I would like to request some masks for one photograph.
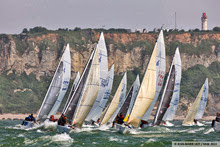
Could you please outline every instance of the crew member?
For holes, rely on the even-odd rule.
[[[58,121],[58,125],[64,126],[67,122],[66,120],[68,119],[63,115],[65,114],[62,114]]]
[[[121,112],[120,115],[119,113],[115,119],[115,122],[114,120],[112,126],[113,128],[115,123],[122,124],[124,123],[123,118],[124,120],[123,114]]]
[[[220,122],[220,113],[217,113],[216,116],[215,120],[212,120],[212,127],[214,127],[215,121]]]
[[[140,128],[141,126],[141,128],[144,127],[144,124],[148,125],[149,123],[147,121],[141,120]]]
[[[24,125],[24,121],[34,121],[34,124],[36,122],[34,117],[32,113],[31,115],[30,115],[27,117],[25,119],[22,123],[22,125]]]
[[[55,119],[53,115],[51,115],[49,121],[56,122],[58,120],[56,119]]]

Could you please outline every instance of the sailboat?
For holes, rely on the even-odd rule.
[[[130,114],[134,104],[140,85],[139,75],[137,75],[136,79],[132,85],[126,97],[126,99],[123,104],[118,114],[122,113],[123,116],[125,116],[125,118],[124,122],[128,121],[125,119],[128,118]]]
[[[156,89],[156,63],[157,47],[157,43],[156,43],[151,57],[147,68],[146,70],[141,84],[132,110],[129,118],[127,124],[137,128],[142,118],[150,106],[152,102],[155,95]]]
[[[142,119],[142,120],[147,121],[148,121],[149,118],[155,105],[161,90],[161,88],[163,84],[165,73],[166,67],[166,63],[165,46],[163,32],[163,30],[161,30],[157,40],[157,48],[156,65],[156,92],[152,102],[150,106],[145,114]]]
[[[174,62],[172,62],[169,72],[165,87],[160,101],[157,109],[156,115],[153,122],[153,125],[159,126],[162,121],[162,119],[167,110],[167,109],[169,106],[170,102],[172,98],[175,82],[175,67]]]
[[[42,104],[40,108],[40,110],[37,116],[37,121],[41,123],[50,118],[51,115],[55,115],[59,107],[68,88],[71,72],[71,60],[70,55],[69,44],[67,44],[66,48],[60,61],[57,68],[53,78],[47,92]]]
[[[204,113],[208,98],[208,77],[205,82],[199,92],[194,102],[190,108],[190,109],[185,119],[184,120],[182,125],[188,126],[196,124],[193,122],[197,122],[198,119],[202,119],[202,117]]]
[[[113,98],[108,108],[107,109],[105,114],[104,115],[103,119],[101,121],[100,125],[107,124],[107,123],[111,123],[113,122],[121,107],[125,99],[126,90],[127,84],[127,72],[125,72],[123,77],[121,81]]]
[[[101,99],[101,100],[98,107],[97,107],[95,111],[97,113],[95,114],[94,115],[92,119],[94,121],[98,121],[96,120],[100,119],[100,116],[105,107],[111,93],[112,88],[113,84],[114,76],[114,64],[113,64],[108,74],[107,81],[108,79],[108,84],[105,90],[105,92]]]
[[[121,115],[125,116],[124,121],[123,119],[124,123],[126,123],[129,117],[134,104],[136,98],[138,93],[138,88],[139,90],[140,84],[139,75],[137,75],[136,79],[132,85],[126,97],[126,99],[123,104],[121,108],[118,113],[119,114],[123,114]],[[115,125],[117,130],[121,131],[122,132],[124,131],[122,126],[124,126],[117,123]]]
[[[172,98],[169,106],[163,118],[163,120],[165,123],[165,125],[170,125],[170,126],[174,125],[170,123],[167,121],[172,121],[176,112],[179,101],[180,94],[180,90],[181,74],[181,60],[180,56],[179,49],[178,46],[175,52],[174,59],[173,63],[174,61],[175,69],[175,84]]]
[[[103,96],[105,93],[105,91],[108,86],[109,79],[108,78],[108,68],[107,51],[104,36],[103,31],[100,35],[99,41],[98,42],[99,54],[99,58],[100,74],[100,85],[98,95],[94,104],[93,105],[91,110],[86,118],[87,123],[88,122],[92,120],[96,121],[96,119],[94,117],[99,113],[99,109],[96,108],[98,108]]]
[[[68,124],[77,128],[81,129],[83,123],[85,119],[92,107],[98,94],[99,87],[100,83],[99,76],[100,78],[100,72],[98,54],[99,50],[97,45],[96,47],[93,51],[86,65],[77,85],[71,98],[67,106],[63,111],[63,113],[67,118],[67,120]],[[59,133],[68,132],[69,131],[68,126],[65,126],[57,125],[57,130]]]

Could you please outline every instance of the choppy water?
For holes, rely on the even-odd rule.
[[[122,134],[118,133],[115,129],[109,128],[106,126],[99,128],[91,126],[84,126],[80,132],[67,134],[57,134],[55,127],[51,126],[43,127],[31,130],[25,130],[20,128],[21,121],[0,121],[0,146],[62,146],[124,146],[171,146],[173,141],[218,141],[220,134],[215,133],[213,129],[209,126],[211,122],[201,122],[205,125],[201,126],[182,126],[181,122],[177,121],[173,122],[175,125],[171,127],[159,126],[161,127],[151,127],[140,130],[134,131],[129,134]]]

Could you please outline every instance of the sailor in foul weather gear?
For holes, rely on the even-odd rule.
[[[56,122],[58,120],[56,119],[55,119],[53,115],[51,115],[49,121]]]
[[[34,124],[36,122],[34,117],[32,113],[31,115],[30,115],[27,117],[25,119],[22,123],[23,126],[24,124],[24,122],[27,121],[34,121]]]
[[[58,125],[64,126],[67,122],[67,118],[63,115],[65,114],[62,114],[58,121]]]

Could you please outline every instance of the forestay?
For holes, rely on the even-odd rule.
[[[103,96],[107,87],[108,87],[108,82],[109,82],[107,78],[108,76],[108,68],[107,51],[106,46],[104,38],[104,36],[103,31],[100,35],[99,41],[98,42],[99,54],[99,58],[100,74],[100,85],[98,95],[93,106],[91,110],[86,118],[86,121],[90,121],[98,112],[99,109],[95,109],[98,107]]]
[[[71,71],[71,62],[70,55],[69,44],[67,44],[66,48],[62,57],[57,68],[51,83],[49,87],[37,117],[37,120],[41,122],[46,121],[44,120],[49,119],[50,115],[55,115],[60,105],[67,90],[69,83]]]
[[[172,121],[176,112],[179,101],[180,94],[180,90],[181,74],[181,70],[182,72],[181,65],[181,60],[178,46],[177,49],[176,49],[173,61],[175,66],[175,84],[172,98],[170,104],[170,105],[167,110],[163,118],[164,121]]]
[[[105,107],[111,93],[113,83],[114,77],[114,64],[113,64],[108,74],[108,76],[107,81],[108,79],[108,84],[106,88],[105,87],[105,92],[101,99],[101,100],[98,107],[97,107],[95,111],[96,113],[92,119],[93,121],[97,121],[99,118],[102,112]]]
[[[83,89],[81,93],[81,96],[77,105],[77,106],[76,110],[74,114],[73,125],[74,126],[78,128],[81,128],[84,121],[85,121],[86,117],[90,111],[97,97],[99,89],[100,81],[100,74],[99,57],[98,55],[99,51],[99,47],[97,46],[92,60],[90,69]]]
[[[159,36],[157,40],[157,49],[156,66],[156,92],[153,100],[150,106],[145,114],[142,119],[146,121],[148,120],[155,105],[161,90],[161,88],[163,84],[165,74],[166,66],[166,62],[165,57],[166,59],[165,50],[165,46],[163,32],[161,29]]]
[[[104,115],[103,119],[101,121],[100,125],[106,124],[111,121],[110,120],[110,119],[113,115],[119,105],[123,100],[124,97],[125,99],[125,95],[123,91],[127,90],[126,89],[126,85],[125,85],[127,82],[126,83],[127,79],[127,73],[126,71],[121,81],[113,98],[108,108],[107,109],[105,114]]]
[[[155,95],[156,87],[156,63],[157,47],[157,43],[156,43],[151,57],[146,71],[144,75],[143,80],[139,89],[136,100],[133,107],[131,114],[128,121],[128,124],[130,124],[135,127],[139,127],[138,126],[143,116],[144,115],[151,104]]]

